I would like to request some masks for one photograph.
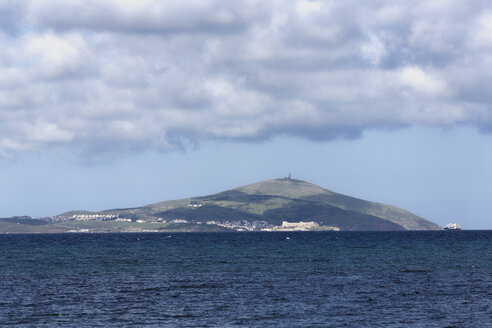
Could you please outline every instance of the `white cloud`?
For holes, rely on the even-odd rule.
[[[486,11],[476,18],[475,25],[474,33],[470,35],[470,45],[479,49],[484,48],[490,50],[492,42],[492,11]]]
[[[49,32],[39,35],[29,35],[24,41],[24,53],[33,69],[35,74],[39,74],[39,78],[58,78],[66,75],[75,73],[83,68],[84,61],[90,59],[84,54],[85,50],[84,41],[81,36],[77,34],[61,35],[59,36]]]
[[[142,149],[169,150],[179,148],[181,143],[197,143],[210,139],[262,139],[277,134],[290,134],[319,139],[359,136],[363,129],[418,124],[442,126],[465,123],[484,129],[492,124],[489,106],[492,97],[488,89],[492,79],[488,73],[492,59],[490,51],[492,5],[456,1],[418,2],[409,6],[404,0],[387,5],[377,1],[233,1],[140,1],[90,0],[86,1],[33,0],[17,2],[0,1],[0,155],[6,158],[22,152],[69,147],[88,155]]]
[[[444,94],[446,90],[446,87],[444,81],[432,76],[419,67],[412,66],[402,68],[397,74],[400,81],[404,86],[409,88],[418,95],[422,95],[437,96]]]
[[[368,42],[362,44],[361,48],[362,56],[368,60],[374,65],[378,65],[386,54],[387,53],[385,45],[379,37],[373,34],[370,34]]]
[[[73,140],[73,133],[70,131],[65,131],[55,124],[39,120],[32,125],[28,124],[27,126],[23,127],[25,131],[26,138],[28,142],[39,143],[43,144],[46,143],[64,143],[69,142]]]

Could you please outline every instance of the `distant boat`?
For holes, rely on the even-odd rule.
[[[456,223],[449,223],[449,225],[448,223],[444,229],[447,230],[460,230],[462,229],[461,226],[460,226]]]

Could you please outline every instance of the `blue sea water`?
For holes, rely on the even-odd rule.
[[[0,326],[27,327],[286,327],[492,327],[492,231],[463,231],[455,232],[437,231],[433,232],[321,232],[193,233],[0,235]]]

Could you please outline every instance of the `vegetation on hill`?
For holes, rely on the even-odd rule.
[[[85,230],[100,232],[136,231],[209,231],[260,230],[281,226],[283,221],[294,222],[314,222],[324,227],[339,229],[343,231],[408,230],[439,230],[439,226],[412,213],[394,206],[359,199],[334,192],[304,181],[284,178],[264,181],[211,195],[186,199],[166,201],[135,208],[105,210],[97,212],[81,211],[73,211],[54,217],[52,223],[43,221],[37,225],[29,221],[25,222],[0,219],[0,231],[23,232],[60,232]]]
[[[399,225],[408,230],[437,230],[441,228],[438,225],[432,222],[418,216],[410,212],[394,206],[364,200],[341,194],[328,190],[304,181],[292,179],[276,179],[261,182],[245,186],[235,189],[249,194],[274,195],[279,195],[291,198],[320,202],[346,210],[362,213],[378,217],[382,219],[390,221]]]
[[[244,186],[212,195],[188,199],[151,204],[141,208],[147,215],[158,215],[162,217],[186,218],[192,220],[224,219],[229,218],[233,220],[262,220],[275,225],[279,225],[284,221],[315,221],[322,224],[337,226],[342,230],[434,230],[441,229],[438,225],[407,211],[394,206],[363,200],[334,192],[304,181],[293,179],[273,179]],[[191,207],[197,204],[202,207]]]

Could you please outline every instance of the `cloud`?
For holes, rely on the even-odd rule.
[[[411,88],[411,92],[420,95],[427,95],[437,97],[444,93],[446,90],[446,86],[444,82],[440,79],[434,77],[429,73],[418,67],[411,66],[409,67],[405,67],[400,70],[398,74],[401,82],[404,86]]]
[[[213,139],[230,140],[257,140],[288,134],[319,140],[359,137],[365,129],[390,128],[413,125],[447,126],[469,124],[485,131],[492,131],[491,96],[487,86],[492,83],[491,68],[492,8],[487,2],[443,1],[394,2],[390,4],[378,1],[250,1],[124,1],[108,0],[70,1],[48,0],[12,1],[0,0],[0,157],[9,159],[25,152],[70,149],[86,157],[108,156],[129,151],[149,149],[167,151]]]
[[[12,34],[18,32],[18,27],[17,22],[22,16],[23,6],[25,5],[25,1],[21,0],[17,1],[11,0],[0,0],[0,32]]]
[[[128,0],[107,0],[103,1],[93,0],[77,1],[37,0],[30,3],[29,19],[38,26],[61,30],[78,29],[106,30],[115,32],[136,33],[150,33],[167,34],[192,32],[197,33],[203,32],[216,33],[224,32],[228,33],[247,25],[249,20],[254,19],[257,12],[254,8],[262,6],[260,1],[241,1],[237,2],[215,1],[166,1],[142,0],[138,1]]]

